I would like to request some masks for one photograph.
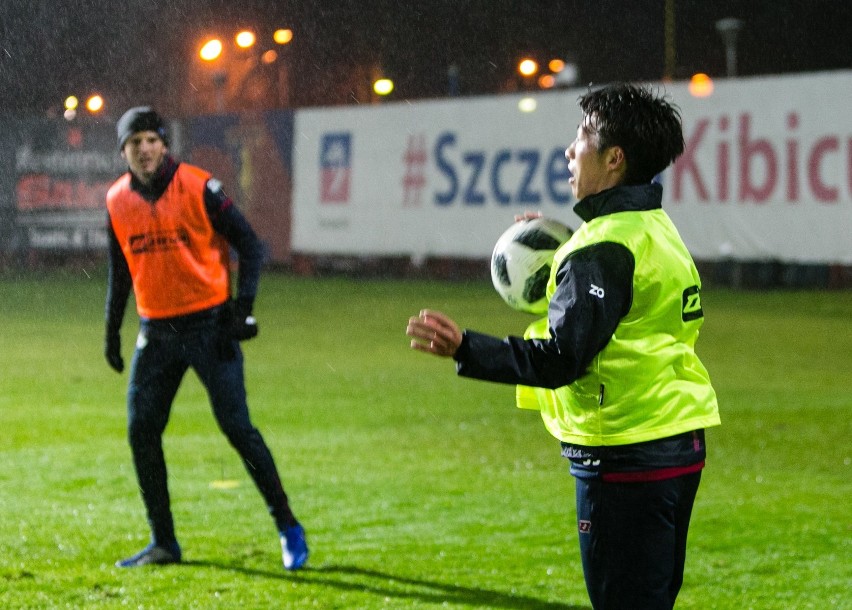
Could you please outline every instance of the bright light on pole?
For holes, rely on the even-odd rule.
[[[278,44],[282,45],[287,44],[292,41],[293,37],[293,33],[291,29],[283,29],[283,28],[275,31],[273,35],[273,40]]]
[[[556,83],[556,77],[551,74],[544,74],[539,77],[538,82],[539,87],[543,89],[549,89],[554,87]]]
[[[64,105],[65,110],[76,110],[79,105],[79,101],[77,97],[73,95],[69,95],[65,100]]]
[[[518,70],[521,75],[527,77],[535,75],[538,71],[538,66],[537,62],[532,59],[527,58],[520,61],[518,66]]]
[[[217,39],[211,39],[202,46],[199,52],[200,58],[205,61],[212,61],[221,56],[223,50],[223,46],[221,41]]]
[[[215,112],[222,113],[228,110],[263,107],[274,105],[285,107],[289,105],[289,84],[287,50],[281,47],[291,44],[294,36],[292,29],[280,28],[274,31],[269,40],[269,33],[259,35],[252,25],[227,32],[211,32],[202,40],[197,52],[202,61],[194,64],[206,64],[198,69],[197,76],[205,80],[211,77],[215,103]]]
[[[387,78],[382,78],[375,81],[373,87],[374,92],[379,95],[384,96],[390,94],[394,88],[394,84],[392,80]]]
[[[238,33],[235,38],[235,41],[238,47],[245,49],[252,47],[255,44],[256,38],[254,33],[247,30],[245,30]]]
[[[217,38],[212,38],[203,44],[199,51],[199,57],[205,62],[211,63],[217,60],[222,56],[223,50],[223,42]],[[221,69],[215,69],[212,74],[212,80],[215,91],[216,111],[220,113],[224,112],[224,92],[223,90],[226,79],[226,73]]]
[[[104,105],[104,100],[102,96],[98,94],[94,94],[87,99],[86,104],[86,109],[91,113],[95,113],[99,112],[103,109]]]

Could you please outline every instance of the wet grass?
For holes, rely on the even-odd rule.
[[[147,543],[147,531],[125,440],[124,376],[113,374],[102,358],[104,273],[92,269],[33,278],[0,277],[0,604],[4,608],[588,608],[574,530],[573,480],[536,414],[513,408],[513,388],[455,378],[452,364],[409,351],[403,331],[406,318],[425,306],[444,309],[465,325],[496,334],[520,333],[529,317],[507,310],[486,282],[461,283],[312,279],[266,275],[256,309],[261,337],[245,345],[247,382],[253,418],[275,453],[287,491],[308,532],[312,553],[308,569],[291,575],[281,568],[277,537],[258,493],[212,420],[201,385],[190,375],[180,390],[165,438],[175,516],[187,563],[158,569],[118,570],[112,563]],[[851,292],[734,292],[707,290],[703,300],[708,319],[698,346],[721,398],[723,426],[708,433],[709,459],[696,507],[686,577],[677,608],[708,609],[849,608],[852,472],[850,372],[852,368]],[[124,325],[125,359],[129,358],[137,320],[130,310]],[[214,489],[211,481],[236,480],[235,489]]]

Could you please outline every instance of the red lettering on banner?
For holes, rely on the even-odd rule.
[[[751,140],[750,135],[751,115],[743,114],[740,119],[740,133],[738,138],[740,162],[740,172],[739,197],[741,201],[753,200],[759,203],[765,202],[772,195],[777,179],[777,158],[769,141],[763,138]],[[766,169],[766,176],[763,184],[757,187],[751,183],[751,177],[752,159],[757,155],[763,157]]]
[[[837,138],[831,137],[827,137],[818,141],[814,146],[808,160],[808,171],[809,185],[815,196],[820,201],[834,203],[838,200],[839,193],[837,188],[825,185],[822,180],[820,168],[824,155],[828,152],[833,152],[839,150],[839,143]]]
[[[723,141],[718,145],[717,155],[718,175],[717,179],[718,197],[723,203],[729,201],[730,147],[728,142]],[[720,118],[719,125],[720,132],[726,133],[729,125],[729,119],[726,115]]]
[[[17,209],[24,211],[56,209],[96,209],[105,208],[105,202],[106,194],[113,181],[89,182],[77,179],[68,179],[56,178],[42,174],[30,174],[20,176],[16,185]]]
[[[59,203],[66,203],[71,204],[71,207],[77,207],[73,205],[73,188],[71,183],[67,181],[61,181],[51,180],[49,192],[54,202]]]
[[[798,169],[799,165],[798,158],[798,142],[792,138],[787,140],[786,146],[787,150],[787,165],[786,169],[787,175],[787,192],[786,194],[788,201],[798,203],[799,195]],[[798,115],[792,112],[788,117],[788,128],[791,133],[798,127]]]
[[[700,118],[686,137],[684,152],[671,169],[671,191],[674,204],[685,201],[728,203],[733,195],[738,202],[764,204],[778,196],[783,196],[790,205],[810,201],[833,204],[852,193],[852,138],[848,138],[845,163],[835,156],[843,153],[840,135],[827,135],[804,145],[798,133],[800,126],[800,115],[794,111],[786,116],[787,137],[783,140],[777,137],[777,132],[772,132],[773,140],[753,133],[753,115],[743,112],[734,122],[726,115],[719,116],[714,135],[710,118]],[[844,185],[842,173],[834,173],[835,169],[846,174],[848,193],[841,192]],[[713,192],[708,191],[706,178],[710,178]],[[736,180],[736,193],[732,194],[732,180]],[[732,125],[736,125],[735,133],[728,133]],[[738,172],[732,179],[732,171]]]
[[[695,181],[695,186],[698,193],[698,199],[705,202],[708,198],[707,191],[701,178],[698,165],[696,161],[696,153],[699,147],[710,122],[706,119],[703,119],[698,122],[694,133],[685,146],[684,152],[677,160],[674,166],[674,175],[673,179],[674,195],[674,199],[678,201],[682,200],[682,182],[686,173],[690,173]]]
[[[48,187],[50,180],[48,176],[40,175],[28,175],[20,178],[16,186],[17,197],[16,198],[18,209],[23,210],[39,207],[35,202],[46,200]]]
[[[852,193],[852,137],[849,137],[847,144],[847,180],[848,184],[849,192]]]

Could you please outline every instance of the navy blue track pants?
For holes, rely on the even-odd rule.
[[[138,482],[154,541],[165,544],[175,540],[162,439],[170,414],[172,403],[184,375],[190,367],[195,371],[207,391],[215,418],[221,430],[238,453],[264,499],[280,531],[295,521],[270,451],[260,433],[250,421],[245,391],[242,352],[236,340],[223,343],[215,316],[176,329],[164,329],[143,321],[132,363],[128,393],[128,435]]]
[[[618,483],[576,478],[576,500],[580,548],[586,587],[595,610],[671,610],[682,584],[689,522],[701,474],[698,472],[660,481]]]

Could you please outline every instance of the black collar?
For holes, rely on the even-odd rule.
[[[623,186],[617,186],[586,197],[573,206],[574,211],[582,220],[587,222],[595,218],[609,214],[626,211],[644,211],[662,208],[662,186],[656,182],[643,185]]]
[[[148,201],[153,202],[160,198],[165,191],[175,174],[179,163],[175,159],[168,155],[166,155],[149,184],[145,186],[131,171],[131,176],[130,187]]]

